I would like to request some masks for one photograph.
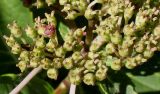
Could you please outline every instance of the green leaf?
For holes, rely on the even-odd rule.
[[[59,22],[58,26],[58,30],[60,33],[60,34],[62,37],[64,39],[66,35],[70,30],[69,27],[62,22]]]
[[[2,32],[2,34],[9,34],[7,27],[6,29],[7,24],[12,23],[14,20],[17,21],[18,25],[22,26],[20,27],[24,27],[28,24],[29,25],[33,25],[33,18],[32,13],[28,10],[30,9],[25,8],[22,3],[21,0],[1,0],[0,3],[0,32]]]
[[[20,93],[21,94],[54,94],[54,91],[51,85],[47,82],[39,78],[36,77],[34,78],[24,87]],[[21,83],[17,80],[18,78],[18,76],[14,74],[4,74],[6,75],[1,75],[0,78],[0,94],[9,94],[10,91],[19,83]]]
[[[127,74],[127,75],[131,80],[133,83],[135,87],[136,92],[140,93],[149,92],[156,92],[160,91],[160,72],[158,72],[151,75],[143,76],[137,76],[130,73]]]
[[[109,94],[107,88],[105,84],[101,83],[97,83],[97,85],[101,93],[102,94]]]

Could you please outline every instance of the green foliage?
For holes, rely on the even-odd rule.
[[[27,84],[28,85],[24,87],[20,93],[21,94],[54,94],[54,91],[51,85],[47,82],[39,78],[35,77]],[[21,80],[17,75],[13,74],[4,74],[0,76],[0,94],[9,94],[9,93]]]

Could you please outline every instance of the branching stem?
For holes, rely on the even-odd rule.
[[[27,85],[27,82],[28,84],[30,80],[37,74],[42,70],[42,67],[40,66],[34,69],[24,78],[22,82],[13,89],[9,94],[18,94],[23,88],[23,87]]]

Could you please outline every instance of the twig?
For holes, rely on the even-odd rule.
[[[75,94],[76,90],[76,85],[72,84],[71,83],[69,94]]]
[[[22,88],[23,90],[24,85],[25,87],[27,83],[37,74],[42,70],[42,67],[40,66],[34,69],[25,77],[21,83],[12,90],[9,94],[18,94],[19,93]]]

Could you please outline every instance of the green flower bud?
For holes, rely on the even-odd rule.
[[[20,53],[19,60],[29,61],[29,52],[27,51],[23,51]]]
[[[95,83],[95,77],[93,73],[88,73],[84,75],[83,82],[88,85],[92,85],[92,87]]]
[[[108,71],[107,67],[103,66],[103,67],[98,69],[95,74],[96,79],[100,81],[104,80],[106,78],[107,74],[107,69]]]
[[[26,61],[21,61],[15,66],[20,67],[18,68],[22,71],[20,72],[24,72],[24,71],[27,67],[28,62]]]
[[[130,50],[129,48],[119,48],[118,52],[121,57],[123,58],[129,56]]]
[[[96,70],[96,67],[94,63],[94,60],[87,60],[84,66],[87,70],[92,71]]]
[[[38,38],[35,44],[35,46],[39,49],[44,49],[46,45],[46,43],[44,39],[44,37],[40,37],[42,38]]]
[[[144,29],[148,19],[146,18],[148,17],[144,17],[145,13],[144,15],[142,10],[140,10],[137,14],[135,22],[136,28],[138,30],[143,30]]]
[[[59,57],[65,57],[66,52],[64,48],[62,47],[60,47],[56,49],[55,52],[56,56]]]
[[[132,4],[130,2],[128,5],[124,10],[124,15],[125,23],[127,24],[130,18],[133,16],[135,7],[130,5]]]
[[[90,59],[94,59],[100,56],[98,55],[100,54],[92,52],[88,52],[88,56]]]
[[[115,44],[120,44],[122,40],[122,35],[118,32],[120,31],[116,31],[112,36],[111,34],[111,42]]]
[[[132,36],[136,34],[134,33],[137,31],[134,30],[133,23],[129,24],[131,25],[125,25],[123,29],[123,31],[124,35],[128,36]]]
[[[55,2],[56,4],[56,0],[45,0],[48,6],[50,6],[54,4]]]
[[[72,51],[74,47],[76,42],[75,41],[71,42],[67,41],[63,44],[63,48],[67,51]]]
[[[29,26],[25,29],[25,30],[28,37],[32,38],[34,41],[36,39],[38,34],[37,35],[37,31],[33,28]]]
[[[51,14],[49,14],[45,13],[45,15],[47,19],[48,23],[49,22],[56,27],[57,24],[56,19],[54,15],[55,12],[53,11],[52,10]],[[55,0],[47,0],[46,1],[54,3],[53,2],[57,1]],[[50,4],[51,4],[51,3],[47,3]]]
[[[38,31],[37,29],[38,34],[43,36],[45,31],[45,25],[40,23],[39,25],[38,23],[38,29],[37,27]]]
[[[36,4],[37,8],[43,8],[45,3],[44,2],[43,0],[37,0]]]
[[[122,66],[121,64],[122,64],[120,59],[116,59],[112,61],[114,62],[111,63],[111,68],[114,70],[120,70]]]
[[[73,66],[74,61],[73,61],[72,57],[67,57],[69,58],[65,58],[65,60],[63,62],[64,67],[67,69],[71,69]]]
[[[58,74],[58,70],[54,68],[51,68],[47,70],[47,76],[51,79],[57,80]]]
[[[147,59],[151,58],[154,54],[154,51],[153,51],[146,49],[143,53],[144,57]]]
[[[77,62],[83,59],[83,58],[80,52],[77,51],[73,53],[72,56],[73,60],[76,62]]]
[[[84,31],[86,27],[85,27],[81,29],[77,29],[76,32],[75,30],[73,36],[77,39],[81,39],[83,36]]]
[[[38,57],[33,57],[32,59],[31,57],[30,63],[30,67],[36,68],[37,67],[38,67],[39,62],[40,64],[41,59]]]
[[[159,25],[157,26],[156,26],[153,32],[154,35],[156,36],[160,36],[160,25]]]
[[[48,69],[50,64],[51,64],[51,60],[47,58],[45,58],[41,60],[41,64],[39,65],[41,65],[43,69]]]
[[[136,38],[137,37],[125,36],[123,41],[122,44],[122,48],[130,48],[134,43],[134,41]]]
[[[112,43],[108,43],[105,48],[105,50],[107,54],[111,54],[115,53],[116,49],[114,44]]]
[[[69,11],[71,12],[67,12],[67,16],[64,18],[67,19],[73,20],[82,14],[75,12],[77,11]]]
[[[69,0],[59,0],[60,5],[65,5],[68,1]]]
[[[135,47],[136,52],[141,53],[144,51],[145,47],[144,43],[140,42],[139,42],[137,46],[136,44],[136,49]]]
[[[54,37],[53,39],[49,39],[49,41],[46,45],[46,47],[47,51],[52,52],[54,52],[54,49],[58,46],[58,42]]]
[[[53,63],[52,63],[54,67],[58,69],[62,67],[62,65],[63,59],[61,58],[54,58],[53,61]]]
[[[31,55],[34,57],[35,56],[40,57],[44,57],[45,53],[44,55],[44,50],[42,49],[34,48],[32,52],[31,51]]]
[[[11,31],[11,33],[14,37],[18,38],[22,36],[22,29],[21,31],[20,26],[19,28],[17,24],[14,20],[13,24],[10,25],[9,23],[8,27]]]
[[[10,37],[4,36],[6,42],[9,47],[13,47],[13,45],[14,45],[16,41],[13,35],[11,33]]]
[[[12,47],[11,52],[14,54],[20,54],[21,50],[22,50],[21,46],[17,43],[15,43]]]
[[[136,67],[137,66],[136,61],[136,59],[134,58],[127,58],[125,61],[125,67],[129,69],[132,69]]]
[[[69,79],[71,83],[76,85],[80,84],[81,80],[82,80],[81,75],[81,73],[82,69],[78,68],[74,68],[76,69],[71,69],[69,73]]]
[[[85,16],[88,20],[93,19],[93,18],[97,13],[97,11],[94,11],[89,8],[85,11],[84,17]]]

